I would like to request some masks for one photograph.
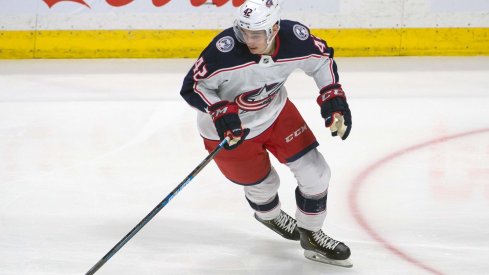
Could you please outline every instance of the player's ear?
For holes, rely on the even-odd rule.
[[[278,33],[278,32],[280,28],[279,24],[277,22],[272,28],[272,30],[274,34]]]

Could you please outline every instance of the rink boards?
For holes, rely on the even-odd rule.
[[[218,32],[232,25],[236,8],[244,0],[151,0],[25,0],[21,2],[8,1],[0,2],[0,59],[33,58],[169,58],[196,57]],[[485,0],[467,0],[462,2],[453,0],[391,0],[369,1],[343,0],[309,0],[306,5],[300,1],[282,1],[283,5],[282,18],[299,21],[311,28],[314,34],[323,38],[336,49],[337,56],[474,55],[489,55],[489,2]]]
[[[0,31],[0,58],[119,58],[123,57],[132,58],[167,58],[196,57],[219,31],[215,30],[81,30],[74,31],[66,30],[44,30],[42,31]],[[406,56],[445,55],[489,55],[489,28],[410,28],[408,29],[313,29],[312,33],[327,40],[329,44],[335,48],[338,56]]]

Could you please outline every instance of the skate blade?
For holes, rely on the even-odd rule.
[[[343,267],[351,268],[353,265],[348,259],[344,260],[336,260],[328,258],[323,255],[313,251],[305,250],[304,252],[304,256],[308,259],[319,262]]]

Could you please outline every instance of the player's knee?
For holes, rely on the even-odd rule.
[[[294,174],[298,182],[300,189],[304,194],[309,195],[314,195],[324,193],[328,189],[331,176],[331,171],[329,166],[320,152],[316,149],[309,152],[305,155],[299,159],[293,162],[287,164],[291,170]]]
[[[266,178],[260,183],[255,185],[245,186],[244,189],[246,197],[248,200],[254,203],[260,204],[268,202],[276,196],[280,184],[280,180],[278,175],[274,168],[272,167],[270,172]]]

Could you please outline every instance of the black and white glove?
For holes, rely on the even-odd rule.
[[[352,118],[345,94],[340,84],[336,83],[335,84],[331,84],[321,89],[320,94],[317,99],[317,103],[321,106],[321,114],[325,121],[325,126],[331,129],[332,136],[339,136],[343,141],[347,138],[350,132],[352,125]]]
[[[229,141],[224,145],[225,149],[231,150],[237,147],[244,141],[245,137],[249,134],[250,130],[247,128],[243,129],[241,123],[238,113],[239,113],[239,108],[237,104],[233,102],[225,101],[221,101],[212,105],[207,109],[212,118],[221,141],[228,137]]]

